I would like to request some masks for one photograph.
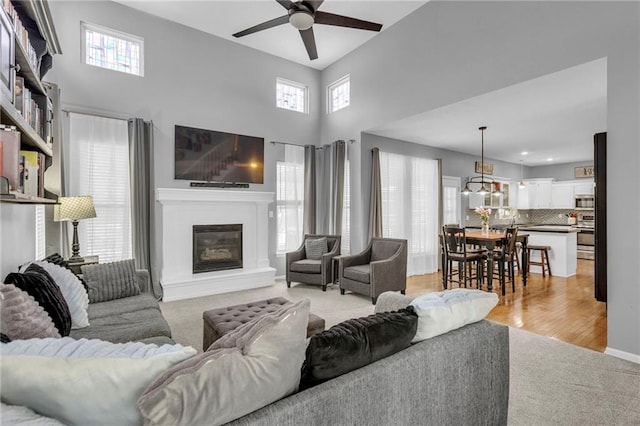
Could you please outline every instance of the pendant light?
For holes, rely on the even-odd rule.
[[[523,180],[523,160],[520,160],[521,166],[521,178],[519,184],[519,188],[524,188],[525,186],[525,184]]]

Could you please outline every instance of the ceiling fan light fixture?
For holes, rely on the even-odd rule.
[[[299,10],[292,13],[289,17],[289,23],[294,27],[299,30],[305,30],[310,29],[314,22],[314,17],[310,12],[303,10]]]

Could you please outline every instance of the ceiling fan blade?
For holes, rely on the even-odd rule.
[[[284,8],[288,10],[292,8],[294,3],[289,0],[275,0],[280,4],[284,7]]]
[[[280,17],[267,21],[244,30],[234,34],[232,35],[237,38],[260,31],[281,25],[289,22],[289,15],[284,16]]]
[[[312,27],[306,30],[301,30],[299,31],[310,59],[311,60],[317,59],[318,57],[313,29]]]
[[[304,3],[308,4],[312,8],[314,12],[318,10],[318,9],[324,1],[325,0],[303,0],[302,3]]]
[[[375,23],[345,16],[328,13],[327,12],[317,11],[314,16],[314,20],[316,24],[320,24],[337,26],[374,31],[380,31],[383,25]]]

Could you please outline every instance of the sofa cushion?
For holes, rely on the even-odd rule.
[[[44,269],[53,279],[60,290],[69,308],[72,322],[72,328],[81,328],[89,325],[89,320],[87,310],[89,303],[88,295],[86,289],[82,283],[74,273],[68,269],[58,265],[45,261],[37,261],[32,263]]]
[[[305,250],[307,259],[318,260],[322,259],[322,255],[328,252],[327,239],[325,236],[320,238],[309,238],[305,240]]]
[[[155,297],[149,293],[142,293],[138,295],[125,298],[96,303],[89,304],[88,311],[89,320],[138,311],[144,309],[159,309],[159,304]]]
[[[290,270],[294,272],[309,273],[321,273],[321,261],[319,260],[307,259],[303,259],[298,261],[293,262],[290,267]]]
[[[77,341],[68,338],[13,342],[2,345],[2,359],[1,370],[2,384],[1,391],[2,401],[9,404],[26,406],[41,414],[54,418],[66,424],[93,424],[105,422],[112,424],[142,424],[142,419],[135,405],[137,398],[149,384],[167,369],[197,354],[194,348],[177,345],[156,346],[134,343],[118,345],[98,340]],[[14,345],[23,349],[22,354],[8,348]]]
[[[128,297],[140,294],[140,288],[136,281],[135,274],[135,263],[133,259],[119,261],[101,264],[97,264],[83,265],[81,268],[84,279],[87,284],[90,303],[96,303]]]
[[[51,318],[61,336],[68,336],[71,329],[71,315],[67,304],[59,288],[54,281],[46,271],[37,265],[32,264],[22,273],[9,273],[5,279],[5,283],[13,284],[33,297],[38,304],[44,308]]]
[[[306,353],[306,357],[302,369],[300,388],[305,389],[371,363],[408,347],[416,332],[418,317],[413,308],[409,307],[395,312],[383,312],[366,317],[347,320],[311,337]]]
[[[48,313],[38,304],[32,296],[12,284],[0,284],[0,326],[2,331],[10,340],[36,338],[53,337],[60,337],[59,333]]]
[[[459,289],[448,290],[425,294],[414,299],[410,304],[415,310],[419,318],[417,332],[412,342],[419,341],[439,335],[471,323],[482,320],[496,305],[499,299],[497,294],[473,289]]]
[[[126,312],[98,318],[91,319],[91,325],[85,328],[72,330],[70,336],[78,339],[83,338],[97,338],[116,343],[121,342],[140,341],[138,340],[160,336],[171,337],[171,330],[159,309],[151,308],[130,312]]]
[[[285,306],[275,312],[262,315],[243,325],[214,342],[209,350],[167,371],[141,395],[137,402],[146,424],[177,425],[219,425],[249,413],[286,396],[296,391],[300,377],[300,366],[303,360],[306,343],[306,332],[309,309],[309,299]]]
[[[343,273],[343,277],[350,279],[360,282],[365,283],[370,283],[370,264],[366,264],[362,265],[357,265],[344,268]]]

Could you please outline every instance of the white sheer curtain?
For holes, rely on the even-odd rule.
[[[69,196],[82,195],[92,195],[97,218],[80,221],[78,228],[81,256],[98,255],[101,263],[132,258],[129,156],[128,128],[126,120],[113,119],[84,114],[69,113],[69,137],[68,192]]]
[[[304,190],[304,155],[305,151],[303,146],[285,145],[285,156],[284,161],[277,162],[276,192],[277,200],[277,234],[278,238],[277,253],[283,253],[297,249],[301,244],[303,237],[303,212]]]
[[[391,153],[380,152],[380,166],[382,193],[382,210],[383,236],[391,238],[402,238],[408,240],[408,256],[407,275],[415,275],[436,272],[438,267],[439,250],[438,245],[438,197],[439,185],[437,160],[410,157]]]

